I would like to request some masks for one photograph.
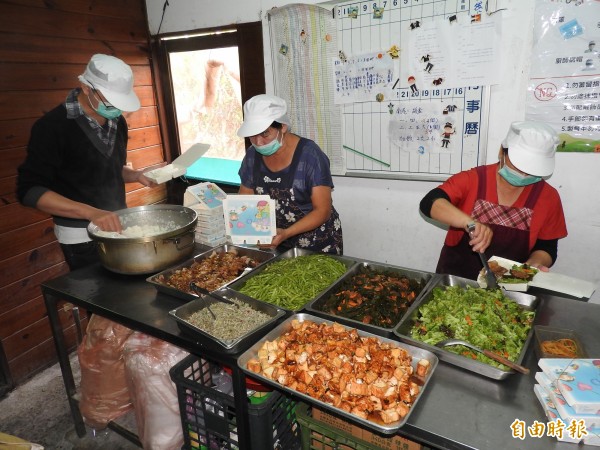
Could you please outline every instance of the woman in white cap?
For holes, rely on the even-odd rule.
[[[328,158],[315,142],[291,133],[286,102],[277,96],[262,94],[249,99],[244,106],[244,121],[236,134],[242,137],[248,137],[252,145],[247,150],[239,172],[241,183],[239,194],[267,195],[276,200],[276,213],[277,233],[270,244],[283,250],[295,247],[335,254],[343,254],[343,244],[341,223],[337,212],[332,204],[332,195],[333,183]]]
[[[19,201],[25,206],[36,208],[53,216],[56,237],[61,245],[67,263],[72,270],[100,260],[94,243],[89,237],[86,228],[90,221],[107,231],[121,231],[121,225],[115,211],[126,207],[124,182],[138,182],[147,186],[155,184],[140,171],[126,167],[128,134],[128,127],[121,111],[137,111],[141,105],[133,89],[133,74],[130,67],[121,60],[110,55],[96,54],[89,61],[83,74],[79,76],[80,86],[70,91],[65,101],[36,121],[32,128],[25,162],[18,168],[17,193]]]
[[[556,147],[559,141],[555,131],[546,124],[534,122],[514,122],[500,148],[498,163],[474,168],[454,175],[438,187],[429,192],[420,202],[420,210],[424,215],[449,226],[449,230],[435,272],[476,279],[482,267],[477,252],[486,252],[488,257],[494,255],[530,265],[546,272],[557,259],[557,241],[567,235],[564,213],[558,192],[543,179],[553,173]]]

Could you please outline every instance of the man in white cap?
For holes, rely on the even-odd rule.
[[[287,115],[287,103],[282,99],[274,95],[261,94],[250,99],[244,105],[244,121],[237,132],[240,137],[248,137],[252,145],[247,150],[239,172],[241,182],[239,194],[249,194],[268,195],[276,201],[276,216],[277,234],[269,244],[283,251],[295,247],[335,254],[343,254],[343,238],[340,218],[332,203],[333,182],[328,158],[315,142],[298,136],[290,132],[290,121]]]
[[[128,127],[121,111],[137,111],[141,105],[133,89],[133,74],[131,68],[117,57],[96,53],[90,60],[83,74],[79,76],[80,85],[69,93],[65,101],[36,121],[32,128],[25,161],[18,169],[17,192],[19,201],[25,206],[36,208],[53,216],[56,235],[71,270],[99,261],[94,242],[87,235],[87,225],[92,221],[103,230],[121,232],[121,226],[118,216],[112,212],[126,207],[124,182],[138,182],[148,187],[155,184],[140,171],[126,167],[128,132]]]
[[[536,122],[513,122],[500,148],[498,163],[477,167],[454,175],[438,187],[429,192],[420,202],[420,210],[425,215],[450,227],[435,272],[476,279],[482,268],[480,259],[476,252],[486,252],[487,257],[498,256],[546,271],[556,261],[558,240],[568,235],[561,201],[558,192],[543,179],[553,174],[556,148],[559,141],[556,133],[549,125]]]

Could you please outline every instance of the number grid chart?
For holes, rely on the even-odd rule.
[[[433,46],[418,48],[422,39],[417,39],[418,33],[434,33],[433,29],[442,22],[458,28],[482,20],[482,1],[464,0],[388,0],[341,3],[334,8],[337,27],[337,43],[340,50],[339,59],[376,52],[380,57],[397,49],[394,59],[395,79],[388,98],[382,94],[374,95],[366,101],[342,104],[342,142],[346,175],[385,178],[398,178],[432,180],[443,180],[455,173],[485,162],[484,146],[487,123],[489,88],[485,86],[461,86],[455,82],[444,83],[445,74],[429,67],[430,58],[435,62],[444,58],[443,52]],[[419,53],[423,53],[422,61],[417,61]],[[436,44],[436,38],[427,41]]]

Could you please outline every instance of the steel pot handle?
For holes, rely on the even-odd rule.
[[[169,238],[164,240],[165,241],[172,241],[176,244],[176,248],[179,252],[180,251],[184,250],[194,245],[195,244],[194,237],[194,230],[190,230],[185,234],[190,234],[192,238],[189,244],[185,244],[187,245],[181,247],[179,246],[181,238],[186,236],[184,235],[173,238]]]

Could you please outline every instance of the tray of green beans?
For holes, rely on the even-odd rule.
[[[353,259],[342,256],[321,253],[298,248],[293,248],[274,258],[258,268],[253,270],[229,285],[229,289],[262,301],[273,304],[283,309],[296,312],[302,309],[307,303],[315,298],[340,278],[358,262]]]

